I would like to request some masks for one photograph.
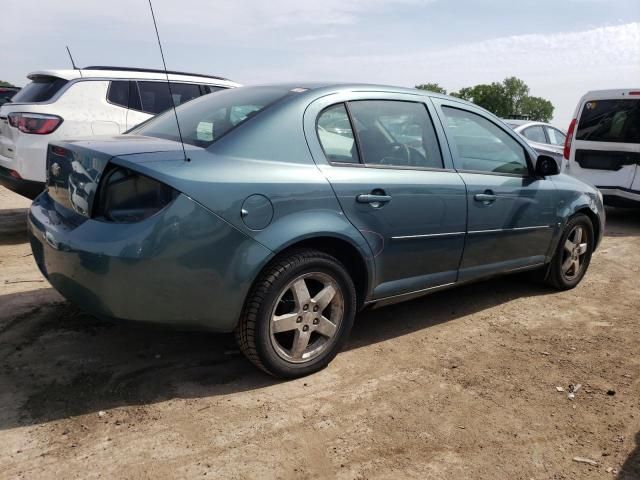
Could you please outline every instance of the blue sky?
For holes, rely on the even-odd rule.
[[[327,0],[307,2],[296,0],[153,0],[169,69],[222,75],[245,84],[299,80],[327,80],[393,84],[407,86],[434,81],[451,91],[483,82],[499,81],[513,74],[528,82],[532,94],[550,99],[556,107],[554,123],[566,129],[578,98],[589,89],[640,87],[640,0],[492,0]],[[23,86],[27,72],[45,68],[66,68],[69,64],[64,46],[69,44],[79,65],[116,65],[160,68],[161,64],[146,0],[70,0],[31,3],[20,0],[3,0],[3,44],[0,56],[0,78]]]

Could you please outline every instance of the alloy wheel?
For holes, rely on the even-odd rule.
[[[270,327],[270,339],[276,353],[284,360],[294,363],[304,363],[316,358],[328,349],[335,339],[344,316],[344,301],[342,292],[336,280],[326,273],[310,272],[296,278],[284,287],[278,296],[271,314]]]
[[[562,272],[567,280],[573,280],[581,273],[584,266],[585,255],[588,249],[588,237],[584,227],[580,225],[576,225],[567,237],[564,244],[563,253]]]

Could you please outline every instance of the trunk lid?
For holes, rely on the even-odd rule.
[[[49,196],[59,205],[86,217],[90,217],[95,196],[102,174],[112,158],[118,156],[145,153],[176,151],[174,160],[183,161],[183,154],[180,144],[172,141],[149,137],[129,135],[109,137],[86,140],[56,142],[49,145],[47,151],[47,161],[46,186]]]

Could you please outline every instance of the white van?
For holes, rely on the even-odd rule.
[[[0,108],[0,184],[32,199],[44,189],[47,145],[50,141],[74,137],[120,134],[159,113],[171,107],[167,74],[171,87],[171,95],[176,105],[221,89],[240,86],[222,77],[158,70],[115,67],[87,67],[80,70],[47,70],[32,72],[27,77],[32,81]]]
[[[618,206],[633,205],[640,205],[640,89],[630,89],[591,91],[584,95],[579,102],[568,132],[564,149],[564,157],[567,161],[567,173],[598,187],[604,196],[605,203]]]

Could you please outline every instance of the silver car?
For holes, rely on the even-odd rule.
[[[531,147],[532,147],[540,154],[552,156],[556,161],[561,170],[563,169],[563,151],[566,135],[564,132],[547,123],[527,120],[511,119],[504,119],[502,120],[515,131],[524,137]]]

